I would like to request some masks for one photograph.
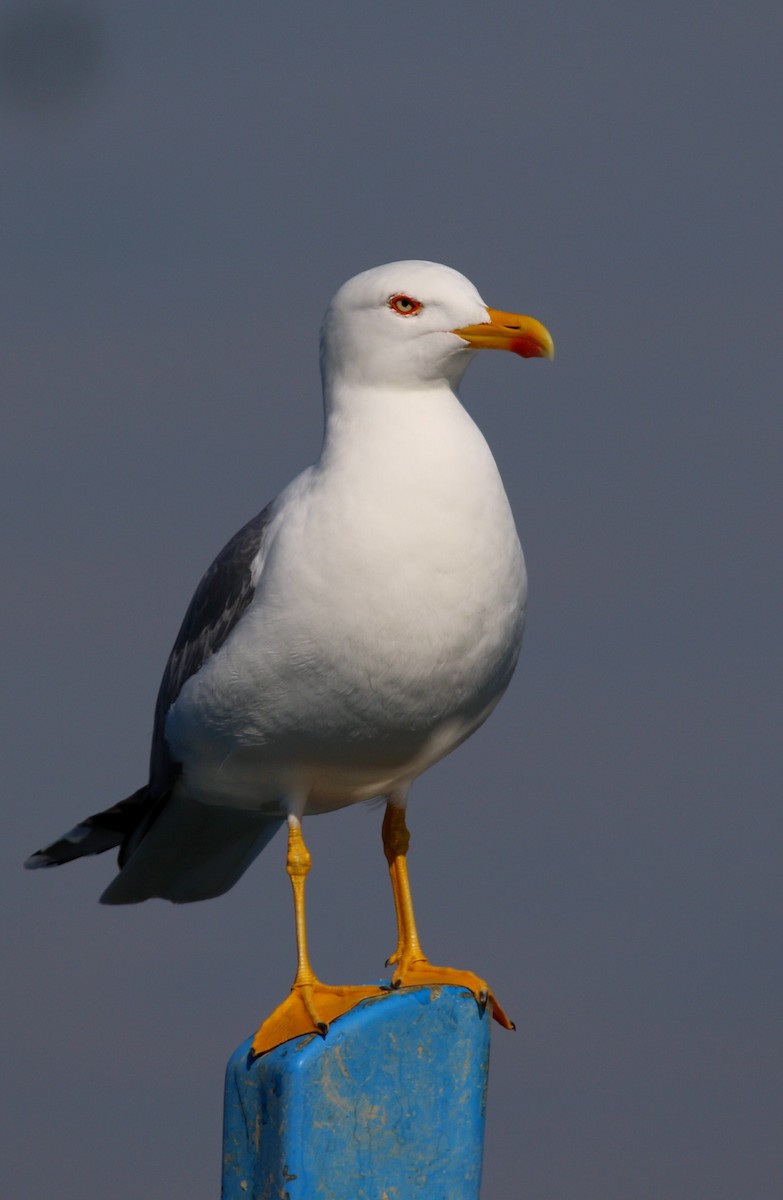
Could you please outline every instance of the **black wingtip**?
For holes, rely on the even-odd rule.
[[[44,850],[40,850],[27,858],[23,864],[24,868],[30,870],[57,865],[56,861],[50,858]]]
[[[124,800],[104,810],[86,818],[60,838],[29,856],[24,864],[26,869],[36,869],[61,865],[81,857],[95,855],[120,846],[128,833],[136,827],[150,805],[147,785]]]

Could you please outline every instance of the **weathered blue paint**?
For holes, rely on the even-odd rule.
[[[476,1200],[479,1196],[488,1068],[490,1011],[482,1013],[470,992],[455,987],[409,988],[367,1001],[333,1023],[325,1039],[315,1034],[298,1038],[249,1063],[250,1038],[230,1058],[226,1077],[222,1200]]]

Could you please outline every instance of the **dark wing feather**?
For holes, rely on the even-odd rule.
[[[168,791],[177,774],[177,765],[171,760],[164,732],[166,717],[186,681],[220,648],[252,600],[255,588],[251,575],[251,566],[260,549],[271,518],[273,505],[271,503],[232,537],[203,576],[189,605],[163,674],[156,705],[151,755],[150,790],[152,797],[160,797]]]
[[[234,535],[211,565],[199,584],[187,611],[164,672],[157,700],[151,757],[150,782],[131,796],[108,809],[86,818],[56,842],[32,855],[24,864],[30,868],[57,865],[87,855],[100,853],[120,845],[119,864],[123,865],[165,807],[180,767],[170,756],[164,733],[166,716],[184,684],[224,642],[251,601],[255,589],[251,574],[251,565],[261,547],[272,513],[270,504]]]
[[[121,844],[133,831],[145,817],[150,807],[148,786],[146,785],[131,796],[107,809],[86,818],[55,842],[31,855],[25,862],[24,866],[31,869],[59,865],[87,855],[98,854]]]

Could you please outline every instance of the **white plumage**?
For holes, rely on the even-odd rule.
[[[521,642],[526,594],[525,565],[506,495],[489,447],[454,392],[477,347],[486,344],[551,358],[551,338],[537,323],[505,325],[462,274],[437,264],[408,260],[359,274],[340,289],[327,310],[320,339],[326,426],[321,456],[229,544],[200,585],[169,662],[159,698],[150,784],[130,799],[120,873],[102,898],[109,903],[129,903],[156,895],[183,902],[218,894],[231,886],[283,821],[385,795],[402,806],[412,781],[476,729],[492,711],[512,676]],[[44,865],[107,847],[90,844],[85,828],[105,832],[97,813],[69,835],[74,853],[52,853],[69,839],[35,855],[30,865]]]

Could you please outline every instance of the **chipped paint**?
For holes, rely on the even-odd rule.
[[[479,1200],[489,1045],[490,1012],[481,1013],[472,995],[462,988],[407,988],[364,1003],[333,1023],[326,1038],[307,1036],[288,1043],[249,1063],[250,1039],[238,1049],[228,1064],[225,1099],[223,1200]]]

